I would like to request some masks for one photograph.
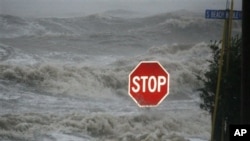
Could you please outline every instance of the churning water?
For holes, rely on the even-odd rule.
[[[205,112],[199,109],[199,100],[197,89],[203,85],[197,80],[196,75],[207,69],[207,61],[211,56],[207,43],[211,40],[220,39],[222,25],[222,21],[207,21],[201,15],[185,11],[181,11],[142,18],[125,18],[102,14],[91,15],[86,17],[64,18],[24,18],[7,15],[0,15],[0,140],[9,141],[71,141],[98,140],[107,141],[163,141],[208,140],[210,135],[210,116]],[[129,96],[127,92],[128,88],[128,75],[141,60],[155,60],[160,62],[171,75],[169,96],[156,108],[139,108]],[[234,32],[240,32],[240,23],[234,22]]]

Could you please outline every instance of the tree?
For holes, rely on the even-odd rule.
[[[241,71],[241,44],[242,42],[241,37],[237,36],[233,37],[231,41],[231,47],[229,51],[229,58],[225,57],[227,57],[227,53],[223,56],[224,60],[223,67],[223,72],[221,80],[221,86],[220,90],[218,107],[217,112],[215,128],[216,132],[215,136],[216,140],[220,140],[223,133],[224,128],[224,124],[234,124],[240,122],[240,105]],[[218,71],[219,64],[218,64],[220,56],[220,47],[221,42],[214,41],[213,43],[212,40],[209,46],[212,51],[212,59],[207,61],[209,62],[208,70],[198,76],[197,75],[197,79],[203,82],[204,86],[198,90],[200,93],[201,102],[200,104],[200,108],[207,111],[213,116],[214,107],[215,103],[215,95],[217,83]],[[226,62],[228,58],[229,60],[229,66],[227,71],[226,69]],[[226,53],[229,50],[225,50]]]

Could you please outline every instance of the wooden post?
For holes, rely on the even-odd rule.
[[[219,108],[218,106],[220,102],[220,100],[219,100],[221,96],[220,91],[222,75],[224,60],[224,53],[226,52],[226,73],[228,72],[229,68],[230,49],[231,43],[232,22],[233,18],[233,7],[234,5],[233,0],[231,0],[231,6],[229,10],[229,1],[227,1],[226,11],[228,11],[228,18],[225,19],[224,26],[222,42],[222,46],[220,54],[219,64],[218,73],[217,83],[215,97],[215,104],[213,113],[212,124],[212,128],[211,141],[213,141],[215,137],[214,136],[216,131],[215,130],[217,115],[217,109]],[[224,141],[224,129],[222,126],[221,136]],[[224,126],[223,119],[222,121],[222,122]]]
[[[231,7],[229,12],[228,25],[228,29],[227,44],[226,50],[227,52],[227,56],[226,61],[227,59],[226,66],[226,72],[228,72],[229,68],[230,54],[232,52],[230,52],[232,33],[232,28],[233,14],[234,0],[231,0]]]

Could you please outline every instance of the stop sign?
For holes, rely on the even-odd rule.
[[[135,67],[129,75],[128,93],[137,104],[141,107],[154,107],[159,105],[169,93],[169,77],[170,77],[168,73],[162,66],[159,62],[155,61],[142,61]]]

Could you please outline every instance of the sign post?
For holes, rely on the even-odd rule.
[[[224,56],[225,50],[226,52],[226,74],[229,68],[230,49],[231,43],[230,45],[231,40],[232,24],[232,20],[241,20],[242,18],[242,12],[240,11],[234,11],[233,8],[233,0],[231,0],[231,7],[229,10],[229,0],[227,0],[227,9],[225,10],[206,10],[205,13],[205,18],[210,19],[223,19],[225,20],[224,25],[223,35],[222,42],[222,47],[220,52],[220,56],[218,64],[219,65],[218,70],[218,74],[216,90],[215,95],[215,101],[214,108],[212,116],[212,128],[211,141],[214,141],[215,139],[214,134],[216,133],[215,128],[216,124],[220,124],[221,123],[216,123],[217,113],[219,102],[220,92],[220,88],[223,65]],[[219,140],[223,140],[223,137],[224,131],[221,135],[222,138]],[[222,120],[222,124],[221,127],[223,127],[225,123]],[[216,132],[221,132],[219,131],[218,131]]]
[[[169,74],[158,61],[142,61],[135,67],[129,75],[128,90],[128,92],[132,99],[137,103],[139,107],[155,107],[159,105],[165,98],[168,95],[169,91]]]

